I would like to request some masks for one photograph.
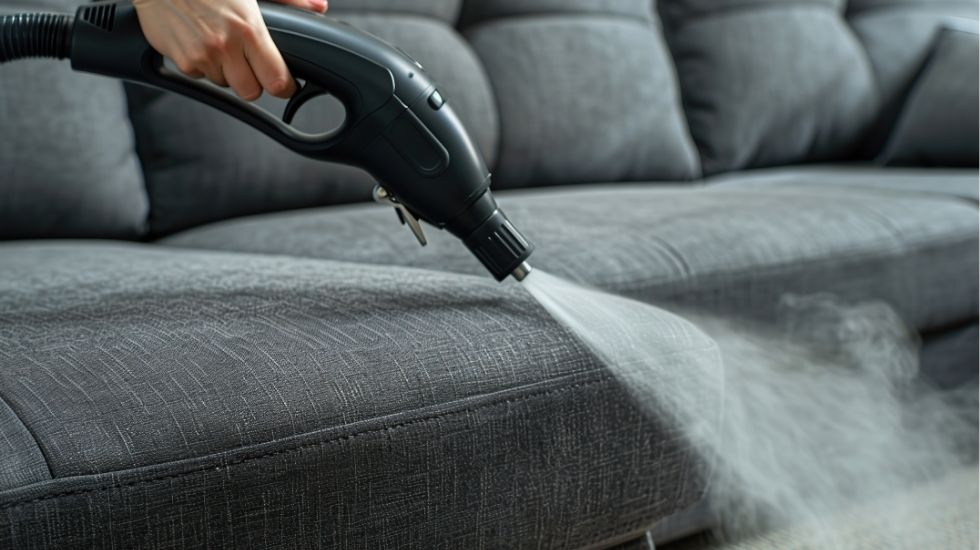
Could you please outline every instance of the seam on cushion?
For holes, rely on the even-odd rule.
[[[28,426],[7,399],[0,392],[0,406],[4,407],[9,410],[12,416],[29,436],[34,443],[38,453],[43,459],[47,473],[49,479],[54,479],[52,472],[50,461],[45,453],[43,448],[40,444],[36,434]]]
[[[292,445],[272,451],[247,453],[236,459],[221,463],[217,466],[210,464],[198,465],[190,469],[176,473],[154,476],[144,479],[139,479],[124,483],[111,483],[95,487],[51,493],[37,497],[13,501],[0,505],[0,510],[17,508],[40,502],[92,493],[139,486],[186,477],[216,468],[225,469],[278,456],[291,454],[309,449],[328,446],[333,444],[342,445],[358,437],[396,431],[446,418],[523,402],[542,397],[607,383],[615,379],[610,375],[603,375],[592,380],[579,382],[560,387],[537,391],[514,397],[504,398],[474,406],[419,417],[390,425],[358,431],[321,440]],[[207,461],[218,458],[224,452],[195,457],[195,460]],[[117,477],[127,471],[102,472],[94,475],[106,475]],[[69,480],[73,477],[55,478],[55,481]]]
[[[960,202],[968,204],[972,206],[977,206],[980,201],[980,197],[975,197],[930,190],[924,189],[914,189],[886,188],[882,187],[877,189],[885,191],[887,195],[893,196],[897,194],[920,198],[937,199]],[[822,182],[821,185],[826,186],[831,186],[849,189],[876,190],[876,188],[870,185],[866,186],[858,183]]]
[[[743,268],[700,274],[695,274],[690,280],[678,281],[682,284],[690,285],[696,282],[700,283],[707,280],[747,274],[766,276],[777,275],[801,268],[824,263],[829,264],[843,261],[863,261],[873,259],[885,259],[891,257],[872,253],[858,253],[836,254],[828,258],[823,257],[788,261],[762,268],[750,266]],[[935,240],[924,243],[903,247],[905,255],[922,250],[967,243],[977,241],[973,234],[965,237]],[[635,281],[614,286],[615,290],[624,291],[643,291],[659,287],[663,283],[655,283],[651,284]],[[880,240],[870,245],[880,247],[895,243],[891,241]]]

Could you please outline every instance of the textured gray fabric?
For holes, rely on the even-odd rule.
[[[963,6],[970,4],[970,2],[963,0],[847,0],[847,14],[853,14],[862,13],[877,9],[886,8],[907,8],[928,10],[937,9],[941,9],[948,6],[957,4]]]
[[[977,3],[969,0],[850,0],[848,4],[848,20],[865,47],[876,75],[884,105],[889,106],[900,103],[916,72],[924,60],[937,31],[941,25],[952,17],[958,17],[976,20],[978,15]]]
[[[980,363],[980,351],[977,346],[980,341],[980,333],[977,322],[934,334],[927,335],[924,340],[920,354],[921,368],[929,380],[941,388],[954,388],[971,381],[975,385],[978,377],[977,367]]]
[[[850,165],[821,165],[753,170],[717,176],[707,179],[707,183],[718,186],[763,188],[770,186],[793,186],[801,184],[824,187],[850,187],[878,189],[902,193],[935,195],[961,198],[977,203],[980,197],[980,172],[974,169],[897,168],[891,167],[885,168],[867,164]]]
[[[625,403],[622,392],[604,383],[583,383],[560,390],[500,398],[448,411],[427,411],[415,417],[328,430],[279,445],[243,450],[186,463],[53,482],[0,494],[0,547],[21,549],[200,548],[571,548],[600,545],[624,532],[633,532],[683,505],[701,485],[689,468],[660,466],[656,463],[689,464],[677,459],[669,438],[649,436],[653,427]],[[604,403],[594,410],[569,405],[575,401]],[[681,490],[680,480],[695,477]]]
[[[978,151],[980,147],[980,86],[980,46],[975,26],[971,31],[961,29],[945,28],[939,34],[934,48],[911,90],[887,145],[879,160],[887,164],[947,166],[978,166]]]
[[[456,23],[463,0],[330,0],[329,4],[331,13],[344,17],[349,12],[390,12],[406,14],[412,14],[437,18],[449,23]]]
[[[798,185],[768,186],[764,189],[708,187],[702,189],[607,185],[577,190],[524,192],[501,196],[501,204],[515,224],[537,245],[531,265],[558,275],[607,288],[645,300],[683,304],[742,317],[768,318],[784,293],[834,292],[845,299],[881,299],[893,305],[914,328],[927,329],[975,319],[977,310],[977,256],[978,226],[976,205],[963,200],[890,193],[877,189],[813,186],[803,181]],[[356,206],[276,215],[219,223],[164,240],[169,245],[307,256],[373,263],[412,265],[486,275],[484,269],[454,237],[429,228],[429,246],[420,250],[409,235],[396,221],[389,207]]]
[[[551,15],[528,18],[502,18],[471,28],[466,34],[484,63],[491,80],[499,106],[501,121],[501,147],[494,175],[495,186],[503,188],[606,181],[652,180],[686,180],[699,174],[695,152],[681,113],[672,66],[662,40],[651,25],[623,18]]]
[[[659,3],[668,40],[676,63],[687,118],[706,174],[742,169],[821,160],[842,160],[852,157],[874,118],[878,104],[874,81],[866,56],[835,8],[836,2],[757,2],[753,0],[729,0],[725,9],[705,12],[706,4],[692,0],[676,0]]]
[[[5,144],[0,149],[0,239],[46,237],[81,237],[138,238],[144,233],[148,204],[134,147],[131,126],[126,117],[126,102],[119,82],[71,72],[67,62],[51,60],[23,60],[0,66],[0,136]],[[65,0],[21,3],[2,0],[0,4],[0,13],[46,10],[60,12],[72,11],[78,3]]]
[[[675,434],[644,414],[621,385],[516,285],[500,285],[488,278],[310,260],[187,251],[148,246],[58,242],[1,245],[0,288],[0,393],[35,435],[55,480],[0,492],[0,547],[330,547],[427,546],[437,542],[454,547],[515,546],[577,547],[635,531],[699,498],[704,488],[700,471]],[[693,329],[664,325],[681,335],[663,357],[700,353],[711,342]]]
[[[201,104],[175,95],[131,89],[133,120],[152,204],[151,231],[158,235],[219,219],[261,212],[369,199],[373,179],[361,170],[303,158],[237,120]],[[342,18],[402,47],[424,64],[469,129],[486,157],[492,161],[498,137],[496,111],[487,80],[474,54],[452,29],[439,21],[410,15],[366,15],[344,14]],[[297,125],[320,120],[338,120],[331,105],[312,103],[299,112]],[[276,102],[268,100],[262,104],[277,114]]]
[[[936,34],[941,25],[959,18],[978,19],[978,3],[969,0],[852,0],[848,4],[848,21],[865,47],[875,73],[882,106],[878,121],[864,148],[869,156],[879,153],[892,129],[905,98],[917,73],[921,68]]]
[[[584,15],[588,14],[637,18],[646,21],[653,21],[653,3],[649,0],[469,0],[464,3],[460,25],[471,25],[502,17],[572,14]]]
[[[748,9],[758,10],[777,9],[788,7],[809,6],[823,6],[837,11],[841,10],[847,0],[689,0],[658,0],[656,4],[660,13],[674,21],[682,19],[702,17],[711,17],[721,14]]]
[[[14,488],[43,481],[51,478],[45,459],[32,434],[15,413],[0,396],[0,491]],[[0,355],[5,353],[0,349]]]

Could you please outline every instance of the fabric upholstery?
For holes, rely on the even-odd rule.
[[[898,193],[909,194],[913,197],[922,194],[938,196],[956,197],[976,203],[980,200],[980,187],[978,181],[980,174],[977,170],[924,168],[884,168],[867,164],[850,165],[820,165],[754,170],[716,176],[707,180],[708,184],[733,188],[740,187],[751,187],[760,189],[771,186],[793,186],[801,183],[822,187],[849,187],[879,189],[893,194]]]
[[[267,211],[369,199],[374,179],[359,169],[307,159],[291,151],[232,117],[180,96],[131,88],[130,95],[140,154],[146,170],[147,186],[152,201],[151,230],[158,235],[214,220]],[[496,107],[486,77],[474,54],[456,32],[438,19],[399,14],[357,14],[339,10],[336,15],[397,45],[421,61],[453,106],[488,160],[493,161],[498,140]],[[336,108],[328,103],[311,103],[297,114],[297,126],[321,120],[337,120]],[[278,115],[283,108],[282,103],[268,98],[261,104]]]
[[[941,388],[957,388],[970,381],[973,385],[977,384],[978,373],[976,368],[962,369],[963,365],[980,366],[980,354],[978,348],[979,334],[977,321],[939,333],[925,336],[920,354],[921,369],[931,382]]]
[[[472,0],[464,2],[461,24],[465,26],[483,23],[496,18],[571,14],[597,16],[618,16],[638,19],[653,22],[652,4],[647,0]]]
[[[0,491],[0,548],[111,548],[164,545],[177,548],[450,546],[579,547],[636,531],[700,498],[704,484],[701,468],[672,430],[665,427],[519,287],[478,278],[427,271],[308,260],[175,250],[152,246],[54,242],[0,245],[0,395],[37,440],[53,480]],[[664,365],[681,365],[712,350],[713,343],[692,327],[664,317]],[[718,402],[708,387],[703,399]]]
[[[699,176],[698,160],[681,113],[674,70],[662,39],[655,29],[650,12],[630,17],[608,14],[583,16],[568,7],[524,17],[491,18],[468,28],[466,34],[486,67],[499,105],[501,124],[501,146],[494,176],[495,186],[505,188],[606,181],[683,180]],[[530,2],[518,4],[531,11],[538,3]],[[478,10],[488,13],[496,3],[492,2]],[[519,5],[503,1],[502,10]],[[556,3],[540,2],[540,11]]]
[[[978,19],[978,4],[970,0],[849,0],[847,7],[848,21],[865,48],[875,73],[882,105],[882,111],[877,130],[867,149],[873,153],[881,149],[915,76],[925,60],[938,29],[952,18],[965,18],[974,20]]]
[[[971,30],[946,27],[939,33],[934,47],[910,92],[880,160],[888,164],[901,164],[923,166],[978,166],[978,151],[980,147],[980,71],[980,48],[976,26]]]
[[[16,414],[4,401],[0,398],[0,457],[4,458],[0,462],[0,491],[14,488],[50,479],[50,475],[45,458],[29,429],[23,424]]]
[[[918,194],[894,194],[880,189],[814,185],[801,178],[793,185],[734,188],[714,185],[697,191],[684,187],[653,188],[643,185],[607,185],[578,190],[523,192],[499,197],[504,211],[538,248],[529,261],[536,268],[657,303],[676,303],[742,317],[768,318],[784,294],[836,293],[844,299],[883,300],[893,305],[911,326],[921,329],[939,328],[977,317],[977,251],[978,225],[976,204],[959,199],[931,198]],[[325,258],[371,263],[422,266],[487,276],[482,267],[454,237],[427,227],[430,245],[420,251],[409,233],[399,226],[391,210],[380,206],[354,206],[341,209],[304,211],[219,223],[165,239],[167,245]]]
[[[95,237],[133,239],[144,234],[148,203],[134,147],[132,129],[126,115],[126,102],[121,85],[117,81],[72,72],[67,61],[47,60],[20,60],[0,66],[0,133],[5,143],[0,149],[0,239],[54,237]],[[1,0],[0,14],[33,11],[73,12],[78,2],[63,0],[16,2]]]
[[[333,14],[344,16],[349,12],[361,13],[366,12],[371,12],[405,14],[411,14],[435,18],[453,25],[457,21],[463,0],[330,0],[329,7]]]
[[[842,18],[838,1],[782,1],[728,0],[722,5],[702,0],[664,0],[658,4],[680,81],[685,111],[706,175],[739,169],[824,160],[843,160],[854,156],[879,107],[874,79],[865,54]]]

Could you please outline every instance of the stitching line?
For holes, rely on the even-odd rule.
[[[878,247],[869,254],[866,250],[856,249],[845,251],[839,255],[814,257],[776,263],[761,269],[757,267],[742,267],[699,274],[690,279],[659,282],[652,284],[647,281],[628,281],[614,287],[618,291],[631,292],[648,291],[652,289],[681,285],[692,287],[697,283],[722,281],[732,276],[777,276],[801,270],[800,267],[819,266],[823,267],[845,262],[861,262],[906,259],[913,253],[928,252],[975,242],[977,238],[971,234],[966,236],[956,236],[952,238],[942,238],[926,242],[906,244],[902,255],[888,254],[880,254],[880,248],[894,246],[894,240],[883,239],[868,243],[868,247]]]
[[[4,408],[9,411],[13,419],[17,421],[21,427],[34,443],[37,451],[43,461],[47,474],[49,480],[54,478],[51,468],[50,462],[43,448],[40,444],[37,436],[13,407],[7,399],[0,392],[0,408]]]
[[[505,399],[477,406],[418,418],[387,426],[352,433],[323,440],[306,443],[273,451],[244,456],[218,466],[199,466],[187,471],[131,481],[126,483],[105,485],[98,487],[53,493],[30,499],[15,501],[0,505],[0,510],[7,510],[49,500],[109,490],[126,488],[184,477],[209,470],[218,470],[277,456],[295,453],[311,448],[343,443],[362,436],[393,431],[445,418],[508,404],[518,403],[547,395],[567,392],[577,388],[583,388],[608,382],[612,377],[603,376],[596,380],[581,382],[558,388],[531,393],[518,397]]]

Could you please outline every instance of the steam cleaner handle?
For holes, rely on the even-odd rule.
[[[260,8],[268,29],[295,78],[307,82],[287,105],[283,121],[254,105],[203,81],[191,79],[165,66],[163,57],[151,47],[141,31],[135,8],[127,1],[90,4],[78,8],[72,32],[69,55],[73,69],[132,81],[175,92],[215,107],[263,132],[298,153],[322,160],[362,164],[357,157],[383,129],[418,99],[435,92],[435,87],[422,73],[420,65],[401,51],[351,26],[309,12],[260,1]],[[329,132],[315,134],[299,131],[287,123],[307,100],[326,93],[331,94],[344,104],[346,115],[343,125]]]

